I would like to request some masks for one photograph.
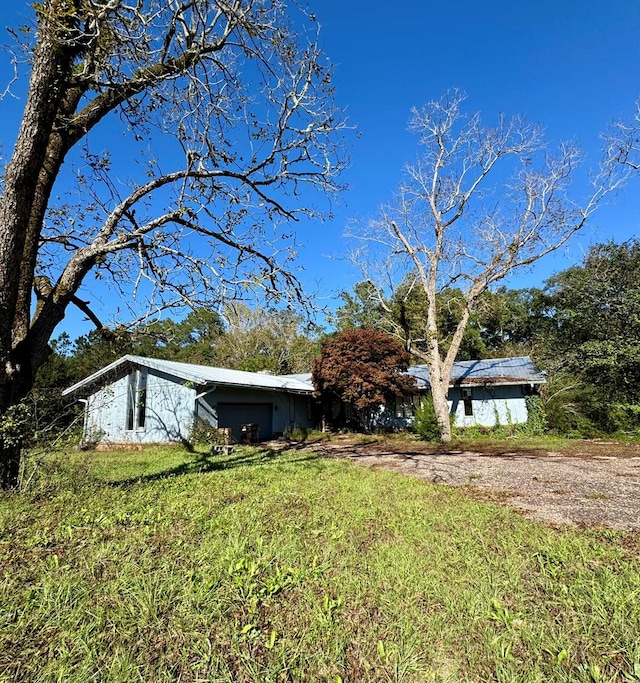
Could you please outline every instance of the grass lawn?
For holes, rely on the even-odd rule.
[[[294,450],[281,453],[239,448],[232,456],[211,458],[167,448],[107,453],[73,453],[46,459],[25,493],[0,496],[0,680],[98,682],[215,681],[345,681],[640,681],[640,560],[630,537],[605,531],[557,530],[526,520],[510,509],[475,500],[463,492]]]

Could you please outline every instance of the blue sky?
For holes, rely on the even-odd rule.
[[[499,113],[526,115],[529,121],[544,125],[550,144],[565,139],[577,140],[586,155],[598,155],[598,135],[611,120],[631,117],[640,91],[640,3],[628,0],[613,3],[560,0],[556,2],[517,3],[504,1],[443,3],[409,2],[396,4],[397,11],[387,13],[368,10],[363,2],[341,3],[331,0],[318,9],[327,51],[335,62],[338,99],[347,103],[350,118],[358,127],[361,137],[353,143],[351,168],[347,176],[350,187],[330,232],[337,242],[348,216],[365,218],[390,196],[399,181],[402,165],[415,159],[416,141],[406,128],[410,109],[441,96],[448,88],[459,87],[467,91],[469,108],[481,111],[484,120],[491,123]],[[549,274],[579,260],[590,243],[610,238],[622,240],[639,233],[640,185],[631,185],[614,207],[603,209],[591,226],[556,257],[540,263],[532,272],[513,278],[512,286],[540,284]],[[312,243],[321,251],[328,232]],[[335,254],[341,253],[343,245],[336,243]]]
[[[412,0],[401,3],[380,3],[381,10],[362,0],[309,0],[322,27],[322,43],[335,68],[336,96],[360,134],[351,138],[351,166],[344,178],[350,187],[334,208],[334,219],[323,225],[300,224],[299,239],[307,246],[299,251],[302,277],[309,290],[318,290],[325,304],[335,304],[338,292],[351,289],[359,275],[344,261],[345,247],[343,235],[348,220],[373,216],[379,204],[389,199],[400,178],[401,167],[415,158],[417,142],[407,129],[410,108],[440,97],[448,88],[459,87],[467,91],[469,109],[482,111],[483,119],[490,123],[499,113],[526,115],[529,121],[544,124],[549,142],[576,139],[587,155],[596,155],[599,133],[611,120],[630,117],[640,93],[640,3],[635,0],[598,1],[546,0],[530,3],[500,1],[440,3]],[[587,230],[572,241],[560,254],[539,264],[533,271],[511,279],[510,286],[538,285],[552,273],[580,260],[589,244],[611,238],[621,241],[639,233],[640,185],[637,181],[610,207],[605,207]],[[4,157],[8,156],[23,103],[7,97],[0,102],[0,140]],[[17,1],[0,7],[0,26],[15,26],[30,12],[26,3]],[[89,326],[73,315],[66,326],[72,336],[89,330]],[[0,60],[0,83],[7,82],[7,56]],[[107,305],[100,313],[108,319]]]

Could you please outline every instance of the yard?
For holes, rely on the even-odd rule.
[[[0,497],[0,681],[334,681],[640,681],[640,563],[633,534],[606,529],[558,528],[528,519],[510,507],[479,499],[477,489],[453,488],[377,468],[358,468],[347,458],[324,457],[317,448],[239,449],[229,456],[206,457],[175,448],[114,452],[71,453],[44,458],[26,493]]]

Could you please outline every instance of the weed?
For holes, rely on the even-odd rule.
[[[626,549],[621,534],[554,529],[523,519],[511,510],[467,497],[464,491],[445,488],[293,449],[278,453],[246,448],[209,460],[180,448],[152,448],[141,451],[70,453],[45,459],[27,491],[0,498],[0,681],[98,680],[108,683],[133,680],[300,681],[540,681],[631,681],[640,679],[640,561]]]

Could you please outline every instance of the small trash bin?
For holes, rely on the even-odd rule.
[[[252,423],[245,424],[240,424],[240,443],[248,445],[256,444],[258,441],[258,424]]]

